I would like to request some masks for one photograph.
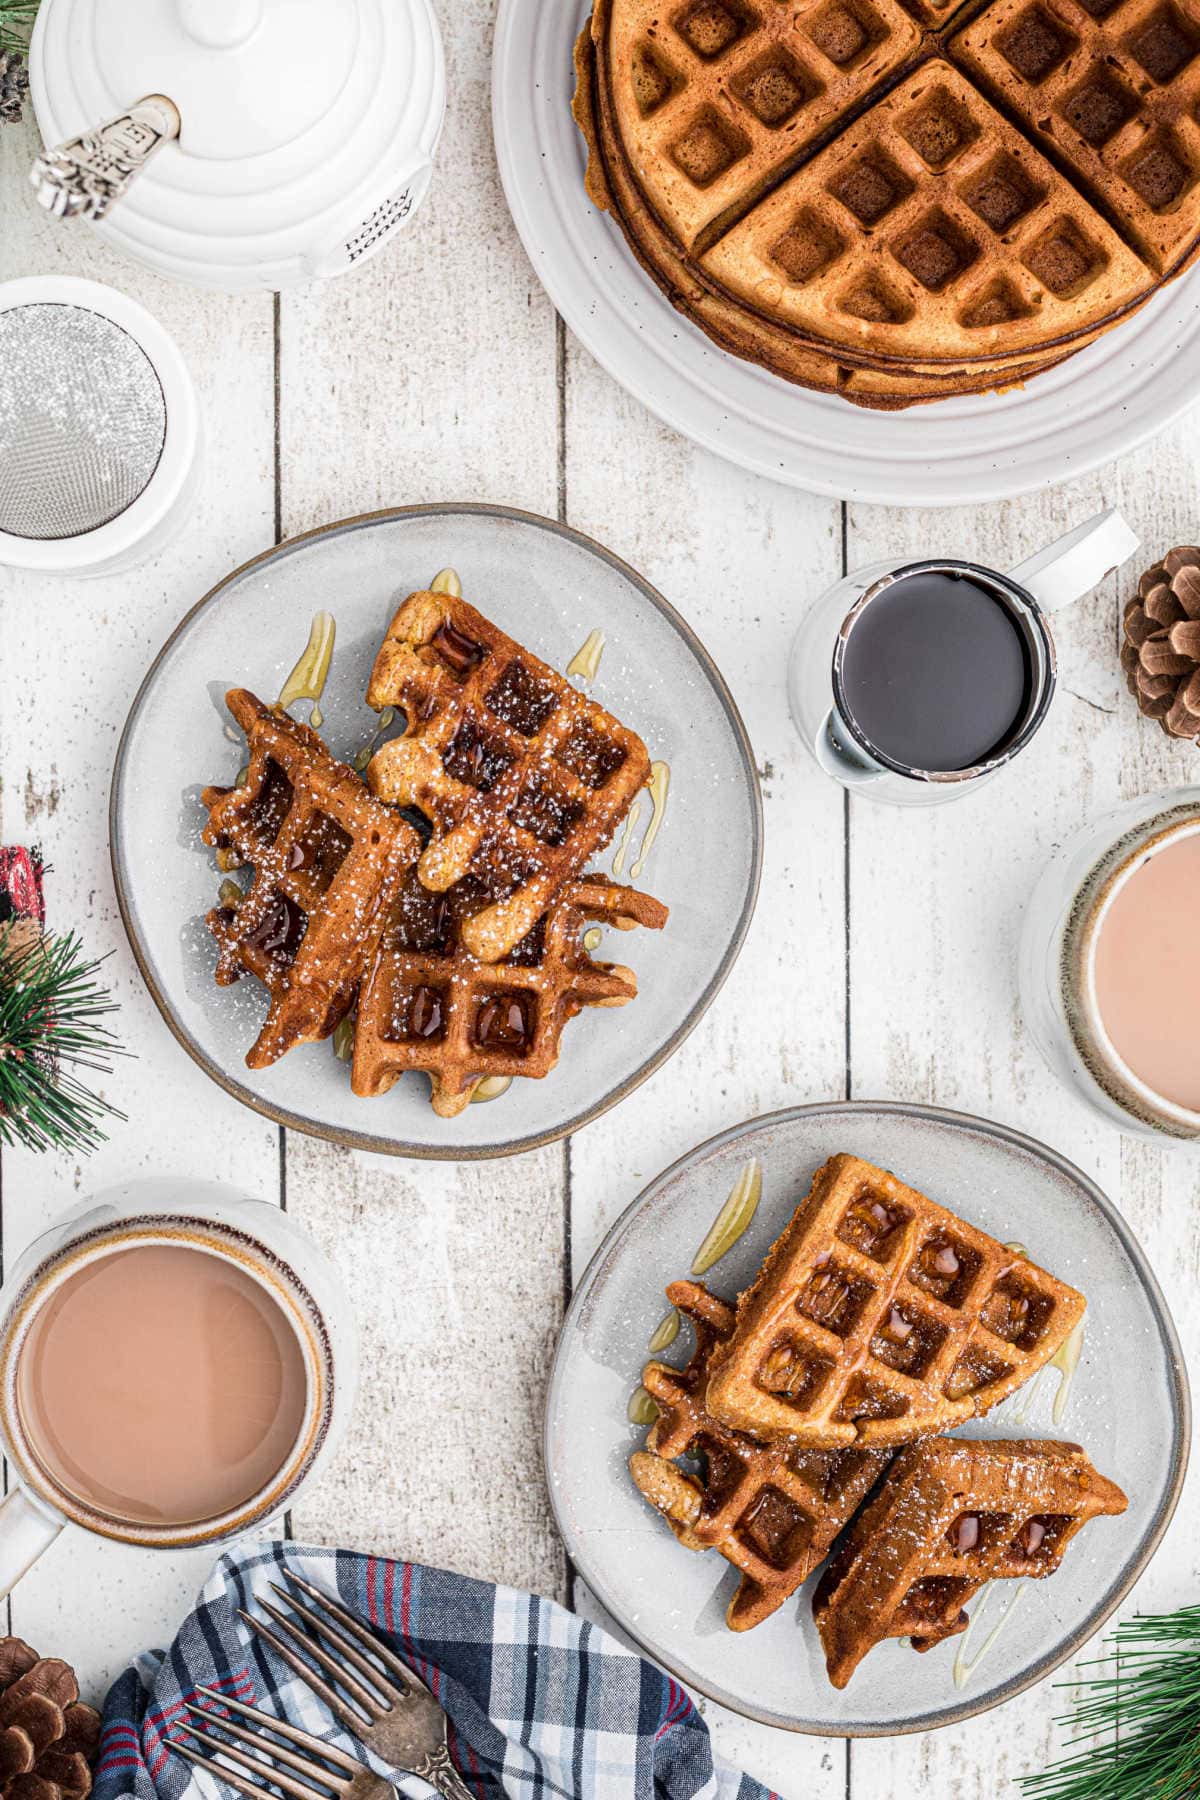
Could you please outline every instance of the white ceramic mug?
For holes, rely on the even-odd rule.
[[[877,562],[840,579],[813,603],[794,640],[789,666],[788,691],[793,719],[815,761],[833,780],[872,799],[900,805],[924,806],[952,800],[991,776],[1020,753],[1043,723],[1053,696],[1056,677],[1055,650],[1046,615],[1080,598],[1136,550],[1139,540],[1118,511],[1109,508],[1004,574],[962,559],[934,558],[903,564]],[[871,602],[903,577],[926,573],[961,574],[992,593],[1006,608],[1022,633],[1031,673],[1030,691],[1020,719],[1004,747],[982,764],[950,772],[921,770],[895,762],[867,740],[847,707],[841,685],[841,663],[848,635]]]
[[[0,1428],[15,1484],[0,1505],[0,1598],[10,1590],[68,1523],[99,1536],[149,1548],[173,1549],[234,1538],[285,1508],[336,1444],[350,1412],[357,1378],[357,1335],[348,1299],[322,1255],[278,1208],[212,1182],[157,1179],[105,1191],[61,1220],[28,1247],[0,1294]],[[185,1248],[225,1259],[262,1288],[293,1334],[303,1360],[305,1387],[301,1428],[275,1473],[261,1489],[222,1515],[187,1524],[133,1522],[67,1491],[46,1466],[21,1414],[18,1376],[30,1333],[64,1283],[108,1255],[145,1246]]]
[[[1096,958],[1106,914],[1131,877],[1153,856],[1183,836],[1200,833],[1200,785],[1138,797],[1086,826],[1053,854],[1038,881],[1026,911],[1019,954],[1019,984],[1024,1021],[1053,1073],[1107,1120],[1147,1138],[1200,1141],[1200,1114],[1155,1092],[1123,1059],[1105,1026],[1097,996]]]

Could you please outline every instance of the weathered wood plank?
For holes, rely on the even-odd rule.
[[[839,1097],[844,1081],[844,969],[842,801],[808,761],[787,716],[783,671],[805,584],[823,585],[841,571],[840,507],[744,475],[661,426],[569,339],[566,392],[566,521],[590,533],[637,567],[689,619],[725,677],[743,714],[760,769],[766,826],[766,862],[757,914],[741,958],[712,1008],[673,1060],[613,1112],[575,1136],[571,1146],[572,1261],[576,1278],[613,1220],[655,1173],[714,1132],[763,1111],[808,1100]],[[844,1748],[772,1730],[707,1704],[704,1709],[720,1753],[788,1796],[831,1800],[844,1794]],[[644,880],[654,890],[653,853]],[[677,1553],[664,1533],[663,1556]],[[663,1269],[664,1283],[680,1271]]]
[[[287,1149],[289,1210],[321,1243],[349,1288],[361,1328],[362,1384],[351,1433],[328,1473],[292,1511],[295,1536],[420,1560],[563,1597],[564,1555],[549,1520],[541,1464],[541,1404],[561,1306],[561,1150],[553,1148],[502,1164],[426,1164],[368,1156],[289,1133]]]
[[[549,1353],[561,1314],[563,1221],[561,1148],[491,1165],[392,1163],[290,1135],[287,1150],[288,1210],[327,1247],[351,1288],[363,1328],[363,1385],[353,1435],[328,1475],[294,1511],[295,1532],[426,1559],[480,1576],[562,1594],[566,1569],[549,1517],[540,1464],[541,1399]],[[450,75],[450,108],[433,193],[411,229],[351,278],[281,298],[281,519],[285,535],[340,516],[418,500],[486,499],[553,513],[557,486],[557,402],[554,316],[508,222],[491,148],[489,100],[491,5],[441,7]]]
[[[123,576],[87,582],[0,572],[0,773],[0,841],[41,842],[52,869],[47,890],[52,925],[77,928],[95,954],[112,953],[106,973],[122,1006],[118,1029],[137,1057],[120,1064],[105,1089],[130,1118],[112,1126],[111,1142],[85,1163],[6,1151],[2,1161],[5,1266],[64,1208],[106,1184],[149,1175],[212,1175],[270,1199],[278,1192],[277,1133],[210,1083],[171,1037],[137,975],[116,911],[108,854],[107,801],[113,755],[125,715],[148,663],[182,613],[224,572],[270,539],[274,511],[271,298],[204,295],[155,278],[109,250],[84,226],[52,222],[37,209],[24,175],[36,141],[31,125],[0,130],[0,278],[54,270],[103,280],[141,299],[176,338],[196,380],[206,424],[205,474],[198,501],[182,535],[156,558]],[[26,1580],[12,1600],[13,1625],[35,1643],[68,1654],[93,1698],[138,1647],[165,1639],[211,1558],[210,1552],[179,1556],[114,1549],[69,1533]]]
[[[1029,1131],[1076,1161],[1125,1207],[1163,1284],[1188,1352],[1200,1335],[1191,1234],[1179,1228],[1197,1185],[1189,1157],[1144,1145],[1105,1124],[1053,1081],[1024,1030],[1017,1001],[1015,957],[1027,897],[1051,848],[1125,796],[1195,778],[1195,751],[1171,745],[1160,729],[1140,720],[1116,662],[1120,608],[1144,563],[1140,554],[1131,569],[1055,619],[1060,695],[1042,734],[1013,768],[979,793],[940,809],[910,814],[855,798],[850,808],[850,893],[851,1059],[854,1094],[924,1100],[973,1111]],[[1199,429],[1185,422],[1160,442],[1083,481],[1010,505],[929,514],[850,508],[849,564],[945,551],[1005,567],[1107,504],[1118,503],[1144,539],[1145,560],[1196,534],[1193,470]],[[1063,1709],[1063,1696],[1049,1681],[995,1714],[942,1734],[854,1745],[852,1794],[898,1800],[920,1787],[947,1800],[979,1800],[1004,1791],[1014,1776],[1043,1766],[1053,1743],[1052,1718]],[[1186,1493],[1173,1531],[1138,1593],[1138,1604],[1175,1604],[1197,1575],[1195,1501]]]

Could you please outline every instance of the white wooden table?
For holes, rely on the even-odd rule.
[[[1118,1135],[1054,1085],[1020,1025],[1014,946],[1027,894],[1050,847],[1119,798],[1197,776],[1197,755],[1138,718],[1117,666],[1120,587],[1114,581],[1057,620],[1062,697],[1034,747],[984,793],[938,811],[907,813],[846,799],[809,764],[785,711],[784,656],[802,607],[847,565],[940,549],[1006,566],[1104,504],[1119,503],[1154,554],[1200,533],[1200,415],[1100,474],[1016,503],[930,514],[838,506],[741,473],[663,428],[597,368],[559,323],[512,229],[496,175],[488,117],[492,0],[441,0],[452,98],[434,193],[411,230],[350,278],[279,298],[210,296],[157,280],[107,251],[87,228],[48,221],[25,183],[35,128],[0,128],[0,278],[60,270],[108,281],[144,300],[184,348],[200,391],[209,439],[203,495],[184,538],[131,576],[93,583],[0,575],[0,840],[46,847],[52,924],[78,927],[109,965],[137,1060],[121,1064],[108,1090],[130,1119],[86,1165],[10,1152],[3,1157],[3,1256],[9,1262],[58,1210],[104,1182],[145,1172],[211,1173],[274,1196],[325,1245],[357,1295],[364,1336],[364,1379],[355,1424],[335,1464],[295,1512],[295,1535],[414,1557],[568,1598],[569,1575],[543,1492],[539,1446],[544,1381],[566,1293],[608,1224],[656,1170],[719,1128],[786,1103],[851,1096],[940,1102],[1026,1129],[1075,1160],[1117,1198],[1148,1248],[1190,1354],[1200,1350],[1196,1162]],[[621,1106],[567,1143],[492,1165],[409,1163],[361,1155],[277,1129],[212,1086],[169,1035],[138,979],[116,913],[105,828],[109,772],[121,723],[146,666],[180,615],[225,571],[278,538],[369,508],[438,498],[507,502],[568,521],[630,559],[694,624],[733,687],[759,758],[768,831],[763,892],[747,946],[720,999],[675,1059]],[[939,1735],[847,1743],[790,1737],[708,1709],[719,1748],[792,1800],[989,1800],[1046,1759],[1063,1696],[1046,1683],[999,1712]],[[74,1660],[93,1698],[139,1647],[165,1642],[211,1556],[161,1557],[90,1545],[76,1535],[60,1542],[11,1599],[11,1628]],[[1195,1486],[1135,1598],[1143,1610],[1200,1595]]]

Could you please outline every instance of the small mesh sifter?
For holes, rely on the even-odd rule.
[[[113,290],[86,281],[55,278],[0,285],[0,564],[83,573],[107,572],[154,550],[181,520],[195,468],[198,435],[195,397],[184,364],[171,341],[145,310]]]

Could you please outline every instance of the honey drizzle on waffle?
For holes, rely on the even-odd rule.
[[[665,761],[656,760],[651,763],[648,787],[651,804],[651,812],[639,852],[630,870],[630,878],[635,881],[639,879],[665,818],[670,786],[670,767]]]
[[[904,1443],[925,1432],[942,1431],[990,1409],[1049,1361],[1084,1312],[1084,1296],[886,1172],[852,1156],[838,1155],[825,1164],[740,1305],[736,1332],[714,1353],[709,1392],[709,1409],[731,1427],[765,1438],[792,1435],[811,1445]]]
[[[567,664],[565,672],[569,679],[577,679],[585,686],[597,678],[606,641],[605,634],[600,628],[594,628]]]
[[[245,1061],[252,1069],[267,1066],[296,1045],[328,1037],[349,1012],[384,923],[394,887],[420,851],[420,838],[407,822],[375,800],[349,768],[332,757],[314,730],[266,706],[245,690],[234,689],[226,700],[249,743],[248,775],[243,787],[204,789],[203,802],[210,814],[202,835],[228,866],[252,866],[253,883],[238,902],[213,909],[205,920],[218,946],[216,981],[225,986],[249,972],[266,987],[271,998],[267,1018]]]
[[[336,638],[336,624],[333,615],[320,610],[313,618],[306,647],[281,689],[276,705],[277,710],[286,712],[299,700],[306,699],[311,702],[309,724],[313,730],[319,730],[324,722],[320,704],[330,669]]]
[[[696,1347],[683,1370],[652,1361],[644,1371],[644,1390],[659,1409],[641,1450],[630,1458],[630,1472],[640,1492],[665,1518],[681,1544],[692,1550],[715,1548],[743,1577],[727,1611],[727,1622],[734,1631],[752,1628],[777,1609],[808,1577],[887,1463],[889,1453],[847,1449],[830,1452],[805,1451],[794,1444],[767,1446],[718,1425],[704,1407],[709,1352],[733,1330],[734,1310],[693,1281],[671,1283],[666,1296],[692,1326]],[[698,1475],[676,1465],[683,1458],[698,1458]]]
[[[752,1157],[741,1169],[692,1260],[690,1271],[692,1278],[704,1275],[729,1253],[750,1227],[757,1211],[762,1191],[762,1167],[758,1158]],[[678,1335],[681,1323],[680,1312],[672,1306],[651,1334],[647,1346],[653,1356],[670,1347]],[[632,1423],[647,1424],[654,1418],[653,1401],[640,1384],[629,1402],[628,1415]]]
[[[1020,1581],[1007,1594],[990,1584],[980,1590],[977,1604],[958,1645],[953,1670],[955,1688],[963,1688],[991,1650],[1025,1592],[1025,1581]],[[1028,1419],[1050,1369],[1056,1370],[1060,1376],[1051,1409],[1052,1423],[1056,1429],[1062,1424],[1082,1350],[1086,1320],[1080,1319],[1048,1364],[1001,1409],[1006,1420],[1023,1427]],[[971,1654],[974,1641],[994,1606],[1000,1609],[983,1643]],[[1006,1248],[1019,1250],[1025,1255],[1025,1246],[1009,1243]]]
[[[472,871],[506,891],[463,923],[464,942],[480,962],[498,962],[530,931],[552,898],[612,836],[649,774],[649,758],[639,738],[461,599],[449,593],[428,591],[409,596],[394,617],[369,681],[368,703],[377,708],[391,703],[406,714],[406,735],[381,746],[366,772],[373,791],[392,805],[420,807],[434,829],[417,865],[423,884],[434,891],[447,891]]]
[[[1070,1541],[1091,1518],[1125,1512],[1128,1502],[1120,1487],[1097,1472],[1079,1446],[1050,1440],[961,1440],[942,1438],[912,1444],[898,1454],[878,1492],[858,1516],[820,1579],[812,1602],[832,1684],[844,1688],[864,1654],[886,1638],[907,1637],[922,1651],[967,1629],[966,1606],[991,1579],[1045,1578],[1055,1572]]]
[[[598,919],[619,929],[663,927],[667,909],[651,897],[593,874],[570,883],[553,899],[542,918],[502,962],[482,965],[465,946],[462,923],[485,898],[468,879],[446,895],[428,892],[410,868],[396,896],[361,992],[351,1081],[354,1092],[369,1097],[386,1092],[407,1069],[430,1074],[434,1110],[452,1118],[470,1103],[480,1078],[543,1077],[556,1064],[563,1028],[585,1006],[620,1006],[637,995],[637,980],[626,966],[592,961],[580,942],[585,919]]]

